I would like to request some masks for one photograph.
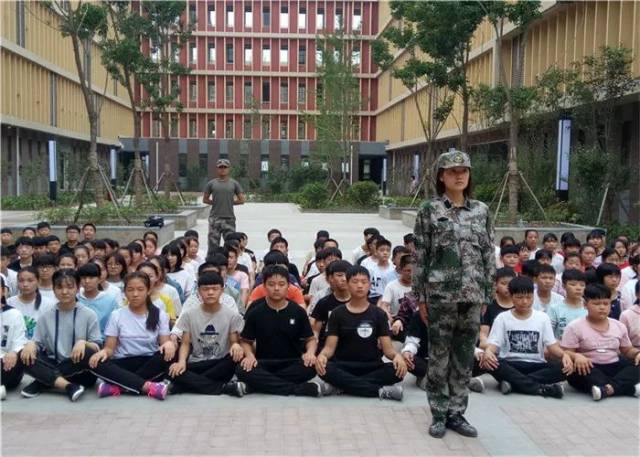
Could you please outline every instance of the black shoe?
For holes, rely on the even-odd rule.
[[[321,397],[321,390],[319,385],[315,383],[311,382],[308,382],[297,385],[294,391],[294,395],[298,396],[317,397]]]
[[[435,438],[443,438],[446,432],[446,426],[444,421],[438,421],[434,420],[430,426],[428,430],[429,435],[430,435]]]
[[[560,399],[563,398],[564,392],[563,386],[558,383],[554,384],[546,384],[541,386],[538,392],[540,396],[547,397],[551,397]]]
[[[39,381],[35,380],[29,384],[22,389],[21,395],[26,398],[33,398],[38,396],[46,386]]]
[[[470,437],[477,437],[478,435],[477,429],[468,423],[468,421],[460,414],[455,414],[448,417],[445,424],[447,428],[451,429],[463,436]]]
[[[69,383],[65,388],[66,393],[70,400],[70,401],[74,402],[78,400],[84,392],[85,390],[83,386],[79,384]]]
[[[240,398],[244,396],[247,392],[246,384],[242,382],[236,381],[232,381],[225,384],[222,389],[222,393],[230,396],[234,396]]]

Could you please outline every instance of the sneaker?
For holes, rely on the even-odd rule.
[[[150,382],[149,385],[148,396],[160,400],[164,400],[168,393],[168,386],[161,382]]]
[[[548,384],[540,386],[539,394],[544,397],[551,397],[560,399],[563,398],[564,393],[564,389],[562,385],[558,383],[553,384]]]
[[[321,393],[321,396],[330,396],[336,394],[338,394],[338,389],[332,385],[321,379],[318,379],[310,382],[317,384]]]
[[[459,434],[466,437],[477,437],[478,433],[476,428],[470,424],[468,422],[461,414],[455,414],[448,417],[445,423],[446,428],[452,429]]]
[[[501,393],[504,395],[511,393],[512,389],[512,388],[511,384],[507,381],[501,381],[499,385]]]
[[[39,396],[45,386],[39,381],[35,380],[22,389],[21,395],[26,398],[33,398]]]
[[[609,395],[605,386],[598,386],[594,385],[591,390],[592,396],[594,401],[598,401],[602,399],[607,398]]]
[[[468,386],[470,390],[477,393],[481,393],[483,392],[485,388],[483,380],[479,377],[474,377],[470,378]]]
[[[294,395],[298,396],[315,397],[320,397],[322,396],[321,392],[321,388],[319,384],[314,382],[306,382],[296,386],[294,390]]]
[[[399,383],[392,385],[388,386],[384,386],[379,389],[379,399],[387,399],[399,401],[402,401],[403,397],[403,387]]]
[[[0,400],[2,400],[2,401],[6,399],[6,389],[4,385],[0,385]]]
[[[97,394],[99,398],[111,396],[120,396],[121,392],[121,388],[119,386],[105,382],[103,382],[98,385],[97,390]]]
[[[70,400],[70,401],[74,402],[76,401],[81,397],[85,390],[83,386],[79,384],[71,383],[65,387],[65,389],[66,393]]]
[[[445,421],[438,421],[434,420],[430,426],[428,430],[429,435],[435,438],[443,438],[446,432],[446,428]]]
[[[425,375],[424,377],[420,377],[416,378],[416,386],[421,389],[421,390],[426,391],[427,383],[427,378]]]
[[[634,387],[634,396],[636,397],[640,397],[640,383],[636,383]]]
[[[244,396],[247,392],[246,384],[242,382],[238,381],[230,381],[232,382],[225,383],[222,389],[223,394],[240,398]]]

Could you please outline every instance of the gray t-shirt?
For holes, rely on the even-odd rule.
[[[224,182],[218,178],[215,178],[208,182],[204,190],[205,194],[210,194],[213,201],[211,208],[211,215],[216,217],[233,218],[234,214],[233,208],[234,204],[234,196],[243,193],[241,185],[234,179],[230,178]]]
[[[179,317],[175,325],[174,332],[180,335],[184,332],[189,332],[191,339],[192,352],[189,358],[189,362],[197,362],[205,360],[220,359],[226,356],[230,351],[229,333],[234,332],[240,333],[243,329],[244,321],[240,314],[223,306],[214,313],[207,313],[200,307],[185,310]]]
[[[57,306],[50,308],[39,317],[35,331],[34,340],[40,348],[44,349],[49,357],[55,358],[60,362],[69,358],[74,345],[79,339],[102,345],[102,337],[96,313],[88,307],[78,303],[74,309],[67,311],[59,310]],[[56,315],[58,315],[57,338],[56,342]]]

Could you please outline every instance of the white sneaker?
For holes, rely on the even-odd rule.
[[[483,380],[479,377],[474,377],[470,378],[468,386],[470,390],[474,392],[481,393],[485,390],[485,386]]]
[[[322,397],[329,396],[333,395],[338,393],[338,389],[334,387],[334,386],[319,378],[312,381],[311,381],[319,386],[319,390],[321,394]]]
[[[640,397],[640,383],[636,383],[634,387],[635,389],[634,396],[636,397]]]
[[[2,400],[2,401],[6,399],[6,389],[4,385],[0,385],[0,400]]]
[[[592,397],[594,401],[598,401],[602,399],[602,392],[601,388],[595,385],[593,385],[591,389]]]

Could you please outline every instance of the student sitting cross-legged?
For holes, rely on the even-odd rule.
[[[367,397],[377,397],[384,399],[402,400],[403,390],[400,384],[407,372],[407,365],[403,356],[394,350],[391,340],[387,315],[382,309],[369,303],[368,297],[371,284],[368,270],[361,266],[353,266],[346,272],[351,298],[349,302],[336,308],[329,317],[326,342],[316,361],[316,369],[321,378],[330,385],[322,385],[324,395],[339,390],[351,395]],[[382,362],[383,353],[391,362]]]
[[[489,371],[500,384],[500,389],[504,395],[513,391],[526,394],[562,398],[564,391],[560,382],[565,379],[565,375],[571,373],[573,366],[570,355],[564,351],[554,337],[549,317],[543,312],[532,309],[533,302],[534,284],[530,278],[522,276],[513,279],[509,284],[509,290],[514,306],[512,310],[501,313],[495,319],[490,332],[487,346],[481,360],[481,366]],[[555,361],[546,361],[544,357],[545,346],[552,356],[562,360],[562,363]],[[495,355],[499,350],[499,358]]]
[[[611,308],[610,290],[599,284],[586,286],[584,297],[586,301],[587,316],[574,320],[566,327],[562,340],[562,345],[572,357],[576,371],[568,378],[569,384],[580,391],[590,393],[595,401],[615,395],[631,395],[640,396],[640,349],[633,347],[624,324],[609,317]]]
[[[241,335],[241,342],[244,352],[244,357],[236,369],[236,374],[239,381],[247,385],[248,390],[277,395],[292,395],[317,397],[321,395],[319,383],[308,382],[316,375],[314,368],[317,343],[312,331],[306,311],[299,305],[287,299],[287,292],[289,288],[289,273],[286,267],[281,265],[267,265],[262,273],[264,291],[266,296],[253,302],[245,315],[245,323]]]
[[[243,320],[239,313],[224,306],[220,301],[225,285],[223,278],[218,273],[205,273],[199,277],[197,294],[202,301],[199,307],[190,308],[181,314],[171,333],[181,339],[178,360],[169,369],[169,374],[173,379],[171,393],[189,392],[212,395],[226,394],[240,397],[244,395],[245,387],[241,382],[230,382],[235,373],[236,363],[243,358],[243,350],[239,343],[239,333],[243,327]]]
[[[128,305],[113,312],[105,329],[105,341],[104,348],[93,355],[89,361],[90,368],[103,382],[99,384],[97,392],[99,397],[118,396],[124,390],[136,394],[144,394],[163,401],[168,393],[168,386],[160,382],[154,382],[165,374],[175,355],[176,347],[169,337],[169,316],[151,302],[151,282],[148,276],[141,271],[127,274],[124,281],[125,294]]]

